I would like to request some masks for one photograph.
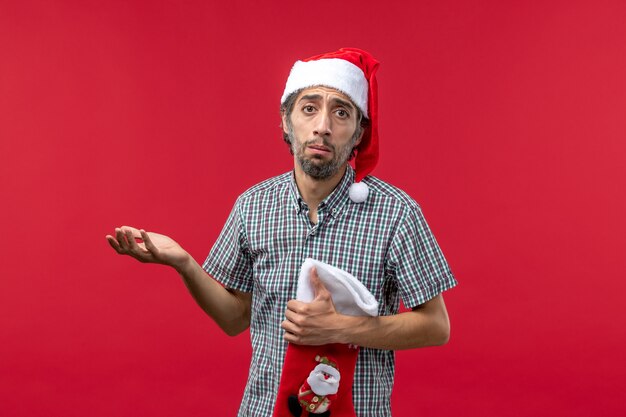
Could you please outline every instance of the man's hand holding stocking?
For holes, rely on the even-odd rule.
[[[354,371],[358,354],[358,346],[337,343],[333,343],[333,327],[337,325],[339,315],[377,315],[378,303],[369,291],[355,277],[344,271],[313,259],[306,259],[301,269],[296,299],[289,302],[283,327],[286,332],[285,338],[289,341],[273,417],[328,417],[355,417],[352,399],[352,387]]]

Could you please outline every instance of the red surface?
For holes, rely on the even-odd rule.
[[[0,1],[0,231],[0,415],[5,416],[109,416],[234,415],[244,387],[249,357],[248,337],[226,338],[197,308],[174,272],[115,256],[103,237],[119,224],[134,225],[172,235],[201,262],[210,249],[237,195],[253,183],[291,168],[291,161],[279,129],[278,102],[292,61],[347,45],[369,49],[379,60],[381,159],[375,174],[405,189],[419,201],[461,285],[445,295],[452,322],[452,339],[446,347],[399,352],[394,416],[617,416],[624,412],[622,393],[626,380],[623,294],[626,289],[625,161],[626,151],[626,5],[623,1],[473,2],[280,2],[126,1]]]

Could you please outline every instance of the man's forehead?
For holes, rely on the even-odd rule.
[[[344,102],[354,108],[356,107],[351,98],[342,92],[334,88],[323,86],[314,86],[303,89],[299,94],[295,102],[298,102],[303,99],[321,99],[325,97],[329,96],[330,99]]]

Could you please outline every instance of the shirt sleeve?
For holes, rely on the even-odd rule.
[[[391,269],[396,278],[401,297],[405,306],[411,308],[418,306],[433,298],[444,291],[454,287],[457,283],[443,254],[422,214],[418,206],[408,210],[404,217],[400,222],[390,247],[389,256]]]
[[[203,265],[203,269],[214,278],[228,288],[234,289],[245,292],[251,292],[253,288],[253,275],[252,260],[250,256],[244,225],[242,219],[239,200],[232,210],[218,238]]]

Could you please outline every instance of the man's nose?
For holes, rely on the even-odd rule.
[[[318,114],[314,128],[314,134],[316,135],[323,136],[330,135],[332,131],[332,121],[329,114],[323,111]]]

